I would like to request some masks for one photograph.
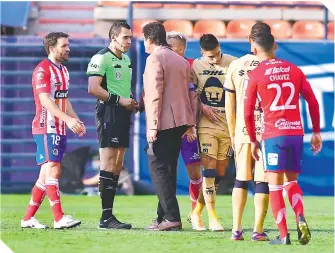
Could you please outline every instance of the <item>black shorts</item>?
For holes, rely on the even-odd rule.
[[[122,147],[129,148],[129,138],[131,122],[131,112],[120,106],[108,105],[98,102],[96,108],[96,123],[100,149],[101,148],[109,147],[118,148]]]

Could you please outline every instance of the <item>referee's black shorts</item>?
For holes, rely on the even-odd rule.
[[[104,103],[97,102],[96,111],[96,123],[99,143],[100,148],[112,147],[113,148],[119,148],[123,147],[128,148],[129,146],[129,138],[131,122],[131,112],[126,110],[124,107],[112,105],[108,105]]]

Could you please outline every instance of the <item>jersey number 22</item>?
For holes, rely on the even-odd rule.
[[[285,82],[282,84],[282,88],[279,84],[275,83],[274,83],[267,85],[268,90],[273,88],[276,89],[276,95],[270,107],[270,111],[288,110],[292,110],[297,108],[297,106],[290,103],[292,102],[295,92],[295,87],[293,83],[289,82]],[[279,107],[278,103],[282,94],[282,89],[286,88],[286,87],[290,89],[290,94],[286,101],[284,105],[280,105]]]

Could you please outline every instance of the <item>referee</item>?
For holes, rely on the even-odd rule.
[[[109,46],[103,49],[93,56],[88,66],[87,73],[89,77],[88,93],[97,98],[96,113],[96,123],[100,149],[100,172],[99,189],[101,198],[102,210],[99,227],[101,229],[131,229],[131,224],[119,222],[113,214],[113,205],[118,183],[119,176],[122,168],[125,152],[129,145],[129,133],[131,122],[131,113],[138,111],[138,103],[131,96],[131,79],[132,71],[130,59],[125,53],[130,49],[132,34],[130,26],[127,23],[115,21],[111,27],[109,33],[110,42]]]

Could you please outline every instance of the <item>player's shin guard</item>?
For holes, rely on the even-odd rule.
[[[265,218],[267,213],[269,201],[269,188],[268,183],[264,182],[258,182],[260,183],[256,183],[255,188],[254,205],[255,211],[255,219],[254,232],[256,232],[260,234],[264,232],[264,226],[263,228]]]
[[[202,178],[201,178],[197,180],[190,180],[189,189],[192,211],[196,206],[196,204],[201,190],[202,182]]]
[[[236,179],[235,182],[232,194],[232,198],[233,216],[233,232],[238,231],[242,231],[241,225],[242,219],[242,217],[247,199],[248,187],[249,181],[241,181]]]
[[[101,220],[106,220],[113,216],[113,207],[114,199],[116,192],[118,184],[119,175],[115,175],[111,172],[101,170],[100,173],[99,188],[101,200],[102,208],[102,213]]]
[[[298,181],[290,181],[292,182],[288,182],[284,183],[284,188],[287,193],[287,196],[292,207],[295,213],[296,217],[296,218],[297,223],[299,219],[299,215],[302,215],[304,218],[304,210],[303,199],[303,195],[302,191],[297,182]]]
[[[62,218],[64,214],[62,210],[60,198],[59,185],[58,179],[50,178],[49,177],[46,181],[46,191],[50,204],[54,218],[55,221],[57,222],[62,219]]]
[[[280,238],[284,238],[288,235],[288,230],[286,220],[286,209],[284,199],[282,195],[283,190],[283,186],[281,185],[269,185],[270,199],[270,203],[273,215],[274,218],[280,233]]]
[[[25,214],[23,220],[25,220],[26,221],[31,219],[35,215],[39,208],[39,207],[43,201],[46,194],[45,191],[45,185],[42,184],[38,182],[37,181],[32,190],[31,198]]]

